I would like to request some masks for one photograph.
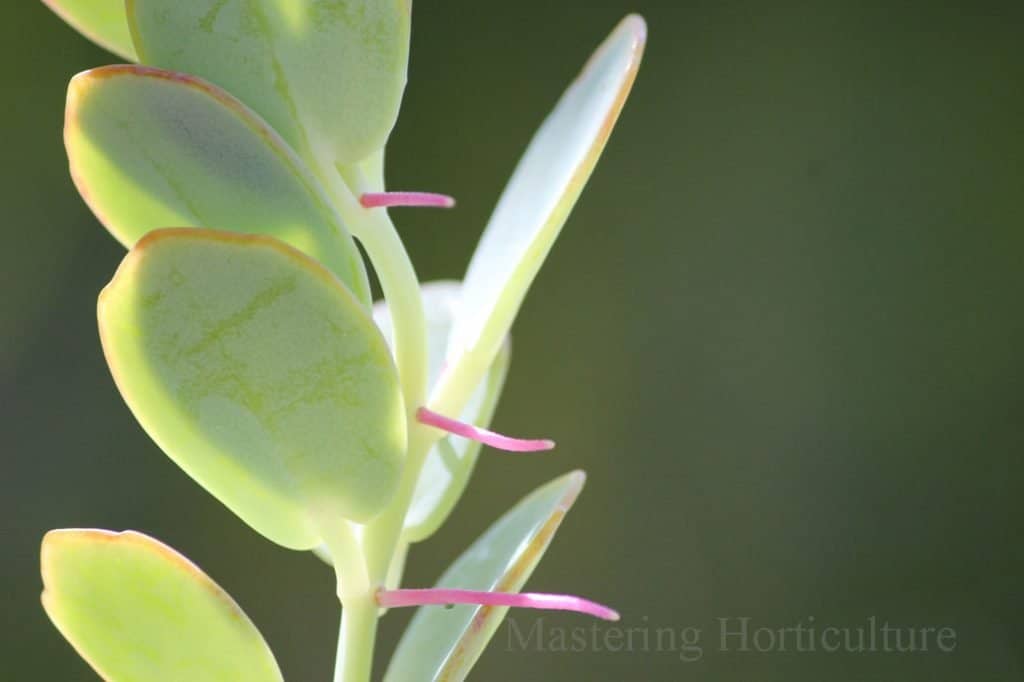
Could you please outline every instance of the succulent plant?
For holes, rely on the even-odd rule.
[[[398,206],[452,207],[452,198],[427,192],[386,192],[383,150],[399,111],[407,71],[412,0],[126,0],[46,0],[53,10],[79,31],[131,63],[100,67],[73,77],[68,90],[65,139],[74,184],[98,219],[129,251],[97,303],[100,338],[111,373],[130,411],[157,445],[194,480],[266,539],[292,550],[316,552],[336,570],[341,623],[335,681],[369,680],[377,620],[385,609],[420,605],[386,671],[387,680],[464,679],[510,607],[564,609],[616,620],[611,608],[570,595],[520,593],[585,481],[582,471],[571,472],[535,490],[503,515],[428,589],[402,588],[403,563],[410,544],[428,539],[452,513],[484,445],[513,452],[550,449],[553,441],[512,438],[488,431],[509,365],[509,331],[520,305],[598,159],[635,78],[647,34],[642,18],[627,16],[605,41],[539,129],[501,197],[461,282],[420,282],[387,210]],[[202,571],[170,547],[134,531],[63,529],[47,533],[42,546],[43,604],[53,623],[98,673],[108,680],[279,680],[282,675],[267,644],[236,604]],[[380,283],[385,300],[374,304],[359,240]]]

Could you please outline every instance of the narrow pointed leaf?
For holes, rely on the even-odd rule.
[[[522,500],[495,523],[463,554],[458,558],[439,580],[438,587],[488,591],[517,592],[523,587],[544,554],[564,516],[582,489],[585,476],[578,470],[555,480],[538,489]],[[507,607],[462,605],[449,608],[424,606],[418,610],[400,641],[385,678],[389,682],[401,682],[405,680],[463,680],[476,662],[507,612]]]
[[[65,529],[48,532],[42,543],[43,606],[55,626],[102,678],[114,682],[182,682],[278,682],[283,679],[272,654],[259,632],[230,596],[184,556],[150,537],[131,531],[118,533],[102,530]]]
[[[48,7],[68,24],[88,39],[111,52],[129,61],[137,60],[126,17],[124,0],[42,0]]]
[[[65,129],[65,140],[74,182],[94,213],[119,241],[129,247],[150,230],[161,227],[208,227],[240,232],[265,234],[283,240],[326,264],[359,298],[369,303],[369,287],[363,263],[355,244],[304,163],[256,114],[222,90],[191,76],[138,66],[113,66],[91,70],[75,76],[69,87]]]
[[[447,436],[438,441],[426,458],[406,519],[403,537],[407,542],[420,542],[436,532],[451,512],[465,488],[482,446],[480,442],[452,436]],[[428,365],[428,386],[435,385],[444,368],[446,348],[453,321],[458,309],[461,287],[457,281],[436,281],[424,284],[421,290],[427,321]],[[459,419],[486,428],[494,414],[508,369],[510,350],[507,342],[483,380],[472,395]],[[385,301],[374,305],[374,318],[389,344],[393,343],[390,313]]]
[[[301,154],[311,154],[330,162],[354,163],[383,147],[396,119],[406,80],[412,0],[333,0],[313,3],[281,0],[127,0],[128,19],[138,53],[144,63],[194,74],[210,80],[229,91],[265,117]]]
[[[495,210],[472,259],[464,281],[464,299],[452,333],[448,354],[449,365],[467,364],[448,374],[449,380],[463,382],[463,372],[468,372],[470,379],[482,375],[497,352],[529,288],[594,167],[629,92],[639,66],[646,35],[645,21],[636,15],[625,18],[593,56],[575,83],[569,88],[529,145]],[[439,405],[441,412],[449,406]]]
[[[145,430],[179,466],[259,532],[283,546],[308,550],[320,544],[323,526],[344,517],[364,523],[386,505],[397,484],[405,448],[405,419],[397,374],[384,341],[368,314],[328,270],[301,253],[271,238],[197,229],[155,230],[137,243],[100,297],[98,312],[103,349],[121,394]]]

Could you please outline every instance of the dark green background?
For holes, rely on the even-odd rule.
[[[685,664],[673,652],[510,652],[504,627],[476,670],[480,680],[1024,680],[1023,571],[1024,381],[1024,16],[1019,3],[868,3],[746,4],[676,0],[467,2],[417,2],[410,86],[389,156],[394,188],[447,190],[461,201],[456,212],[396,212],[423,279],[459,276],[498,193],[536,125],[595,45],[625,11],[641,11],[650,22],[650,45],[635,90],[609,148],[517,321],[512,374],[495,424],[511,433],[554,436],[561,446],[550,456],[486,454],[453,521],[412,554],[407,584],[425,586],[512,501],[545,480],[577,466],[591,474],[587,488],[529,588],[576,591],[619,606],[629,627],[703,628],[703,657]],[[0,354],[3,465],[0,471],[0,679],[89,680],[93,676],[52,628],[39,606],[38,541],[46,529],[64,526],[135,527],[185,551],[233,594],[266,634],[289,680],[328,680],[337,632],[331,575],[317,560],[264,542],[190,481],[149,442],[121,402],[102,360],[94,322],[94,299],[123,253],[90,216],[67,177],[60,132],[65,82],[75,71],[112,61],[31,0],[0,9],[3,146]],[[755,626],[860,626],[871,616],[905,627],[954,627],[958,645],[955,653],[875,654],[746,653],[718,650],[717,618],[743,616]],[[394,612],[383,621],[381,663],[409,614]],[[546,627],[591,624],[574,616],[546,616]],[[534,624],[533,614],[516,613],[521,630]]]

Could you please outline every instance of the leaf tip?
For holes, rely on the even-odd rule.
[[[637,43],[641,46],[646,43],[648,31],[648,26],[646,21],[643,16],[637,13],[631,13],[622,20],[620,25],[626,30],[632,33]]]
[[[568,511],[575,502],[582,490],[586,482],[587,478],[586,472],[582,470],[575,470],[566,475],[568,483],[566,490],[560,502],[559,507],[562,511]]]

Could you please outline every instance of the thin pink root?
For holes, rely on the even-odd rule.
[[[364,208],[397,207],[425,207],[452,208],[455,204],[454,198],[442,194],[423,192],[382,192],[378,193],[365,193],[360,196],[360,203]]]
[[[532,452],[550,450],[555,447],[554,441],[546,439],[527,440],[509,437],[446,417],[421,406],[417,411],[416,417],[419,422],[465,438],[483,443],[497,449],[514,452]]]
[[[432,588],[434,589],[408,589],[382,590],[377,593],[378,604],[385,608],[407,607],[411,606],[464,604],[529,608],[533,609],[574,611],[610,621],[618,621],[620,617],[616,611],[606,606],[583,598],[570,595],[535,593],[510,593],[478,591],[455,589]]]

